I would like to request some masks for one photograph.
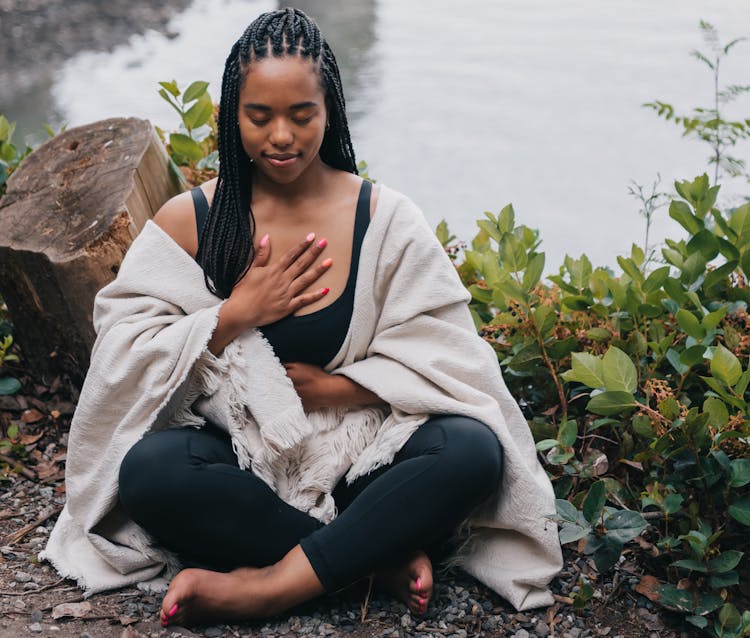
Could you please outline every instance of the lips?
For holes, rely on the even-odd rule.
[[[292,165],[299,158],[299,154],[287,153],[282,154],[264,154],[264,158],[274,167],[284,167]]]

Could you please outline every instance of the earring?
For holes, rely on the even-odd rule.
[[[326,131],[330,130],[330,123],[329,119],[326,123],[325,129]]]

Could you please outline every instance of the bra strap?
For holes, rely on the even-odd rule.
[[[196,186],[190,190],[193,201],[196,219],[197,236],[199,241],[209,212],[209,205],[204,193],[200,186]]]

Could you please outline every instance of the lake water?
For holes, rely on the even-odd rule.
[[[616,265],[614,255],[627,251],[632,242],[642,243],[645,225],[637,213],[638,204],[627,192],[631,179],[647,185],[661,172],[663,189],[671,191],[674,179],[695,176],[707,169],[708,147],[681,138],[679,128],[662,121],[640,104],[657,98],[674,104],[681,111],[712,104],[712,79],[707,69],[689,56],[690,49],[708,50],[697,28],[700,18],[716,25],[722,42],[750,34],[750,3],[738,0],[569,0],[463,0],[382,0],[378,1],[310,0],[296,4],[318,19],[341,64],[357,157],[368,162],[371,176],[411,196],[421,206],[433,226],[444,216],[457,236],[469,240],[476,231],[474,220],[486,210],[496,211],[512,201],[518,221],[541,230],[548,272],[557,269],[565,254],[588,253],[595,265]],[[76,125],[111,116],[144,116],[164,128],[177,128],[176,114],[156,95],[157,81],[175,78],[183,86],[196,79],[211,81],[210,92],[218,100],[221,72],[229,47],[254,17],[278,4],[263,0],[197,0],[169,24],[170,37],[154,32],[136,36],[111,53],[84,53],[68,60],[53,79],[46,118]],[[724,83],[750,84],[750,42],[737,44],[722,68]],[[654,223],[652,239],[680,234],[664,208]],[[750,118],[750,96],[729,106],[729,116]],[[750,185],[739,182],[724,186],[726,198],[750,193]],[[750,142],[735,153],[750,162]]]

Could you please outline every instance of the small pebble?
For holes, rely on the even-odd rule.
[[[220,638],[224,636],[224,632],[218,627],[210,627],[204,630],[204,635],[208,638]]]
[[[25,572],[21,571],[17,571],[14,577],[16,582],[21,583],[29,583],[32,579],[31,575]]]
[[[514,638],[530,638],[530,636],[527,630],[523,629],[518,629],[513,635]]]
[[[39,623],[33,623],[29,625],[29,630],[33,632],[42,632],[42,625]]]
[[[43,612],[40,610],[36,609],[31,612],[30,618],[32,623],[38,623],[42,621],[43,617]]]

